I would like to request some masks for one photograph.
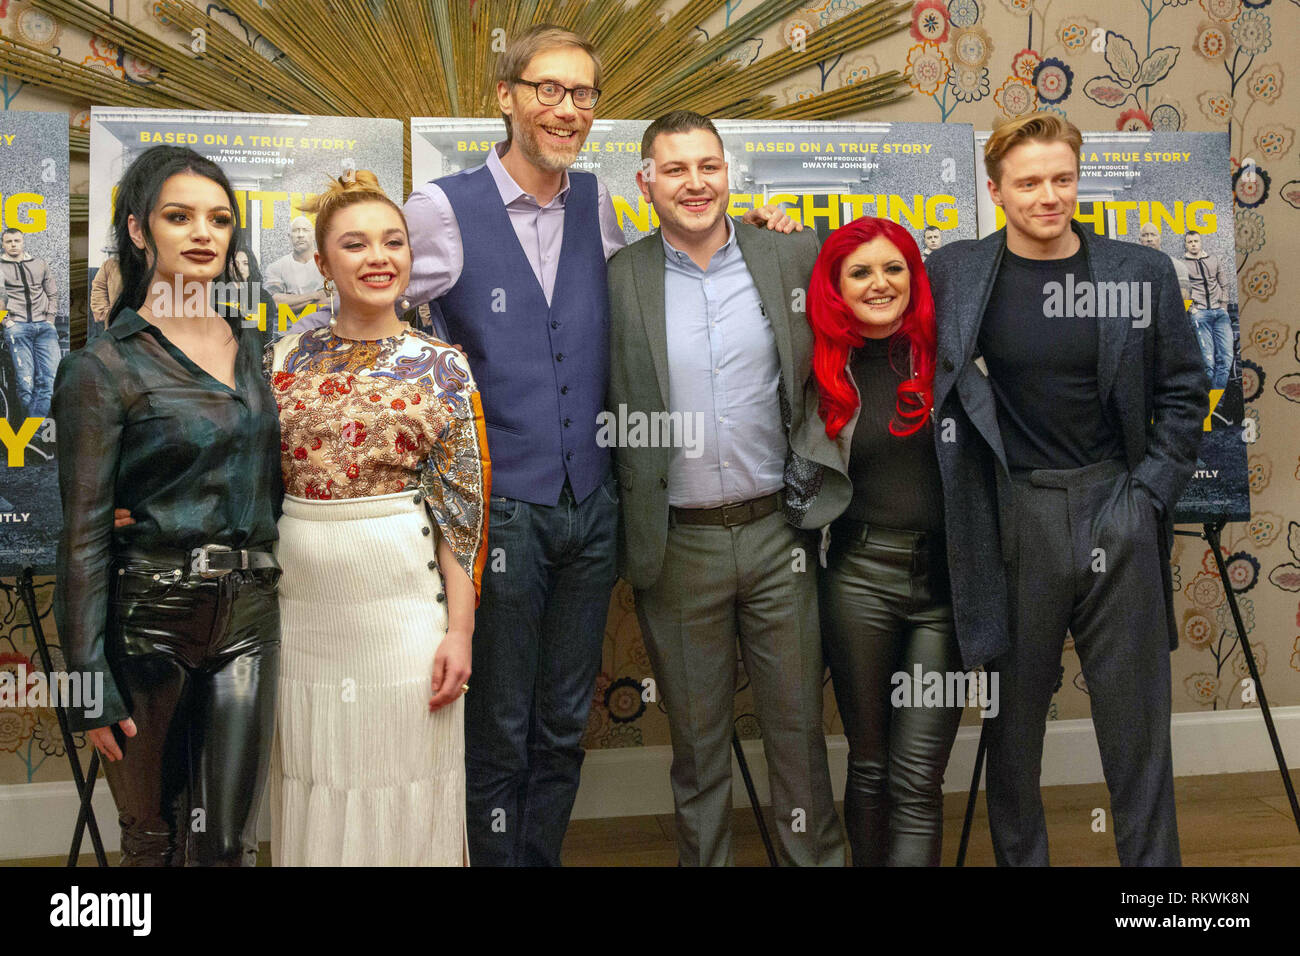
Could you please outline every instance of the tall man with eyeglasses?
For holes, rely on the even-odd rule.
[[[492,468],[488,560],[475,625],[472,688],[466,695],[467,825],[472,865],[557,865],[585,754],[580,746],[599,663],[615,569],[617,494],[607,451],[596,443],[596,417],[603,408],[608,372],[605,260],[625,244],[609,195],[593,174],[569,171],[587,137],[599,93],[600,64],[592,44],[568,30],[541,24],[512,39],[497,65],[497,97],[508,134],[480,166],[424,184],[414,191],[405,205],[413,253],[409,305],[431,303],[436,333],[464,349],[482,394]]]
[[[406,307],[429,304],[435,333],[464,349],[482,393],[492,471],[488,558],[475,630],[473,690],[466,695],[467,824],[471,863],[478,865],[557,865],[585,754],[580,746],[599,666],[615,566],[617,495],[608,449],[597,444],[597,415],[603,410],[609,374],[606,260],[626,244],[608,191],[593,174],[569,170],[590,131],[600,93],[600,60],[589,41],[563,28],[541,23],[513,39],[498,60],[497,95],[508,138],[490,150],[485,164],[421,185],[404,206],[414,257]],[[795,224],[773,204],[746,214],[746,223],[789,232]]]

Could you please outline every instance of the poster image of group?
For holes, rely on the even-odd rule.
[[[56,369],[68,349],[69,287],[69,195],[68,120],[66,114],[0,111],[0,332],[0,437],[6,462],[0,480],[0,577],[12,577],[26,568],[45,574],[53,569],[61,516],[55,456],[56,431],[49,413]]]
[[[1168,255],[1179,281],[1189,324],[1194,329],[1206,372],[1209,407],[1196,469],[1174,513],[1179,524],[1249,520],[1250,508],[1247,472],[1248,442],[1254,439],[1254,423],[1246,420],[1239,343],[1238,304],[1228,136],[1223,133],[1084,133],[1076,222],[1100,235],[1159,249]],[[988,133],[976,134],[980,236],[1002,228],[1005,219],[986,192],[982,152]]]
[[[824,237],[841,225],[865,215],[887,217],[907,227],[923,250],[976,235],[970,126],[958,124],[718,120],[716,124],[726,149],[731,197],[728,212],[735,217],[771,202],[783,203],[789,214]],[[594,122],[574,169],[595,173],[608,189],[619,221],[630,243],[658,228],[658,217],[638,189],[636,175],[641,168],[640,143],[650,121],[612,120]],[[412,118],[412,181],[416,185],[482,164],[490,148],[505,137],[501,121],[451,118]]]
[[[384,190],[398,202],[403,198],[403,130],[399,119],[207,112],[94,107],[91,114],[89,219],[90,335],[101,330],[121,284],[112,246],[112,212],[117,183],[135,158],[151,147],[162,144],[188,147],[222,167],[238,199],[242,250],[234,262],[241,285],[226,296],[238,294],[240,310],[272,336],[283,335],[295,321],[330,302],[315,262],[314,218],[302,212],[301,204],[321,191],[331,180],[358,168],[373,171]]]

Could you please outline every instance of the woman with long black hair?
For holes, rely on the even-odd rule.
[[[120,815],[123,865],[253,865],[256,861],[256,819],[269,767],[279,660],[278,571],[272,552],[282,496],[276,404],[261,374],[262,334],[214,308],[214,283],[236,282],[235,257],[239,250],[238,202],[221,168],[189,149],[161,145],[141,153],[118,185],[113,227],[122,288],[109,312],[107,330],[60,363],[52,406],[60,438],[59,464],[64,523],[59,549],[56,618],[69,669],[102,676],[101,706],[70,715],[105,759],[106,775]],[[131,513],[114,529],[114,504]]]

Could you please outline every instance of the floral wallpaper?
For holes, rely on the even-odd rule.
[[[1249,523],[1229,525],[1222,536],[1228,580],[1224,581],[1204,540],[1179,536],[1172,556],[1182,643],[1172,658],[1174,711],[1187,712],[1258,707],[1242,690],[1247,671],[1226,602],[1227,587],[1235,592],[1270,705],[1300,705],[1300,408],[1300,324],[1282,304],[1296,292],[1278,265],[1300,259],[1300,171],[1294,146],[1300,98],[1287,84],[1286,51],[1300,40],[1300,0],[917,0],[906,29],[859,51],[818,63],[799,78],[769,91],[782,105],[896,69],[909,73],[912,96],[859,118],[901,121],[953,121],[987,130],[999,118],[1042,108],[1057,111],[1083,129],[1228,131],[1231,136],[1236,238],[1244,393],[1258,438],[1248,454],[1253,513]],[[611,600],[603,657],[584,743],[593,748],[667,744],[669,728],[639,633],[630,589],[620,581]],[[0,783],[67,779],[68,769],[52,712],[2,710],[0,714]],[[55,47],[129,80],[147,83],[152,70],[101,38],[90,37],[17,0],[0,0],[0,33]],[[799,34],[827,28],[862,5],[861,0],[823,0],[808,3],[730,55],[744,66],[787,46]],[[0,592],[0,668],[32,667],[35,650],[25,611]],[[87,104],[66,102],[6,78],[0,80],[4,109],[64,109],[74,125],[88,125]],[[1061,684],[1050,711],[1053,719],[1087,717],[1090,710],[1078,660],[1067,641]],[[703,39],[752,10],[759,0],[725,0],[698,30]],[[759,735],[743,670],[737,674],[736,724],[742,738]],[[158,33],[146,0],[117,0],[114,11]],[[266,43],[215,4],[206,5],[250,46]],[[37,595],[48,635],[56,640],[47,612],[53,587],[44,580]],[[829,683],[825,695],[826,732],[841,732]],[[73,192],[85,191],[85,163],[73,166]]]
[[[55,711],[50,707],[0,708],[0,765],[5,771],[0,777],[0,783],[26,782],[38,779],[56,779],[69,776],[64,740]],[[14,595],[3,592],[0,596],[0,671],[12,674],[13,687],[20,683],[23,675],[42,670],[25,608]],[[37,609],[49,639],[54,640],[50,611],[54,588],[52,579],[45,579],[36,585]],[[58,647],[51,648],[52,663],[57,671],[63,666]],[[85,745],[85,734],[79,733],[73,736],[77,748]]]

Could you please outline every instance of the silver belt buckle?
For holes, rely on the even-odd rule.
[[[233,550],[229,547],[209,544],[191,550],[190,573],[196,573],[201,577],[207,579],[220,577],[229,573],[231,569],[214,569],[210,568],[209,555],[213,552],[229,552]],[[247,556],[245,552],[243,564],[247,566]]]

